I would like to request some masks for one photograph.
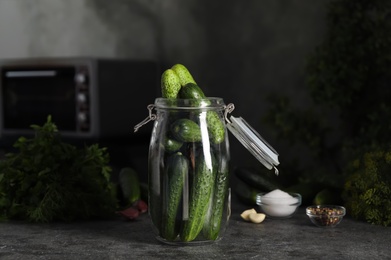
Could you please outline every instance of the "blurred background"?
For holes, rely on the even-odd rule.
[[[287,159],[270,133],[274,129],[268,129],[261,121],[268,105],[265,99],[271,92],[286,93],[299,103],[305,101],[307,95],[304,90],[306,57],[322,39],[325,28],[326,1],[307,1],[291,2],[270,0],[258,1],[229,1],[222,4],[209,1],[158,1],[116,0],[108,2],[101,0],[72,0],[68,1],[36,0],[31,1],[11,0],[0,0],[0,59],[13,58],[46,57],[98,57],[157,61],[162,71],[176,63],[181,63],[187,66],[208,96],[220,96],[228,103],[234,103],[236,108],[232,115],[243,117],[269,141],[281,154],[281,163]],[[235,140],[231,140],[232,150],[232,160],[238,163],[255,163],[251,155]],[[146,104],[133,111],[135,121],[128,123],[130,128],[147,115]],[[155,90],[142,89],[146,93]],[[136,90],[138,86],[130,86]],[[144,95],[138,91],[136,95]]]
[[[220,96],[228,103],[234,103],[236,108],[231,115],[244,117],[280,154],[280,179],[285,186],[302,182],[309,183],[315,179],[341,191],[343,185],[341,179],[346,163],[341,161],[347,153],[352,159],[359,148],[388,143],[390,126],[389,117],[391,109],[387,101],[390,96],[388,88],[390,63],[390,5],[385,1],[318,0],[286,1],[280,0],[244,1],[168,0],[67,0],[0,0],[0,60],[6,59],[84,57],[151,61],[157,64],[157,73],[150,71],[157,84],[151,84],[151,88],[141,88],[134,82],[126,87],[131,89],[127,98],[131,103],[144,97],[132,110],[113,116],[113,120],[124,121],[124,114],[130,131],[128,135],[138,140],[137,145],[131,141],[122,142],[122,147],[111,149],[111,155],[118,167],[129,165],[137,169],[142,176],[146,177],[148,144],[152,122],[143,127],[147,137],[143,139],[132,133],[132,127],[148,116],[146,106],[153,102],[159,90],[160,73],[176,63],[184,64],[192,73],[195,79],[207,96]],[[230,135],[232,167],[252,167],[258,170],[264,167]],[[122,106],[114,101],[113,106]]]
[[[278,151],[280,162],[280,177],[266,177],[265,169],[231,134],[230,139],[233,177],[238,177],[246,185],[236,191],[269,190],[277,187],[302,194],[304,204],[343,203],[354,216],[375,224],[391,225],[389,200],[391,181],[388,174],[391,167],[391,121],[390,88],[391,74],[391,2],[382,0],[307,0],[295,1],[273,0],[224,1],[188,0],[110,0],[0,0],[0,63],[6,60],[63,59],[102,59],[134,61],[127,71],[125,64],[101,66],[92,72],[99,77],[90,82],[93,88],[105,88],[98,120],[110,122],[99,125],[98,129],[115,135],[118,129],[118,138],[97,140],[108,146],[113,166],[119,168],[131,165],[146,180],[148,161],[148,147],[152,123],[143,126],[141,133],[133,133],[133,127],[148,115],[147,107],[160,93],[160,74],[166,69],[177,63],[185,64],[207,96],[220,96],[228,103],[234,103],[236,108],[231,115],[244,118]],[[240,194],[254,204],[254,193]],[[142,67],[141,62],[152,62],[152,67]],[[116,113],[103,112],[103,103],[108,108]],[[253,174],[263,178],[255,180],[246,178]],[[1,142],[7,141],[7,136],[0,136]],[[79,72],[84,73],[84,66],[78,67]],[[83,87],[83,74],[78,79]],[[2,81],[3,89],[9,83]],[[3,97],[3,103],[10,100]]]

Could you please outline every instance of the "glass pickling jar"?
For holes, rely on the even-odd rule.
[[[229,163],[230,157],[228,133],[228,128],[248,150],[270,169],[279,163],[265,155],[274,151],[264,151],[265,144],[258,134],[242,119],[233,117],[227,118],[227,114],[232,112],[234,104],[225,105],[222,98],[208,97],[204,99],[175,99],[157,98],[154,104],[148,106],[149,116],[135,127],[135,131],[143,125],[152,120],[154,124],[150,141],[148,165],[148,207],[153,226],[157,239],[165,243],[182,245],[189,244],[202,244],[214,242],[222,238],[230,217],[230,212]]]
[[[229,160],[229,141],[224,119],[224,110],[226,106],[221,98],[212,98],[196,100],[188,99],[173,99],[157,98],[154,105],[156,115],[150,143],[148,175],[149,185],[149,211],[157,237],[161,241],[169,243],[198,243],[215,241],[221,238],[230,215],[230,196],[228,188]]]

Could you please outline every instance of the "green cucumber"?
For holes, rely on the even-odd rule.
[[[179,150],[182,147],[183,143],[184,142],[178,141],[172,138],[166,137],[164,141],[164,147],[167,152],[175,152]]]
[[[119,184],[122,192],[122,196],[125,206],[129,206],[141,198],[141,192],[139,179],[138,174],[135,170],[129,167],[125,167],[120,170],[119,175]]]
[[[222,219],[223,215],[224,207],[227,197],[228,186],[229,182],[229,175],[228,170],[222,172],[218,171],[213,192],[213,196],[211,204],[209,207],[210,212],[209,216],[204,223],[203,232],[204,237],[210,240],[216,240],[219,236],[221,228]]]
[[[179,98],[188,99],[205,99],[205,97],[204,93],[198,85],[194,83],[188,83],[182,87],[179,92],[178,95]]]
[[[224,141],[225,137],[225,126],[221,118],[216,111],[208,111],[207,114],[206,118],[208,125],[208,130],[210,134],[210,137],[213,143],[218,144]]]
[[[261,192],[259,189],[254,188],[241,180],[237,178],[232,182],[234,183],[233,190],[236,196],[242,204],[254,207],[255,206],[257,205],[256,200],[257,194]]]
[[[190,119],[182,118],[177,120],[171,125],[171,132],[175,139],[182,142],[197,142],[201,141],[201,131],[199,125]]]
[[[218,144],[225,140],[225,125],[216,111],[208,111],[207,116],[208,130],[210,134],[210,138],[214,144]],[[206,99],[208,105],[211,103],[207,100],[203,92],[199,86],[193,83],[189,83],[182,87],[178,94],[180,98],[190,99],[203,100],[203,103]],[[201,105],[201,101],[200,103],[195,105]]]
[[[319,205],[323,204],[324,205],[338,205],[342,203],[343,203],[343,201],[340,194],[342,193],[339,190],[331,188],[324,188],[316,194],[313,200],[313,204],[315,205]]]
[[[179,79],[181,86],[185,86],[188,83],[196,83],[194,79],[189,71],[184,65],[180,64],[175,64],[171,69],[176,73]]]
[[[165,171],[165,177],[167,180],[168,185],[166,187],[168,188],[166,206],[164,207],[165,213],[162,221],[162,225],[161,236],[167,240],[171,241],[175,240],[179,233],[179,219],[178,217],[184,181],[185,177],[188,173],[189,169],[189,164],[188,159],[179,152],[170,156],[167,161]]]
[[[210,153],[206,154],[201,153],[196,159],[195,172],[193,178],[193,182],[189,196],[189,218],[184,223],[180,236],[181,240],[187,242],[191,241],[197,238],[198,235],[201,231],[208,211],[209,203],[210,202],[216,174],[216,164],[214,156]]]
[[[281,185],[272,177],[276,178],[277,177],[270,174],[269,176],[269,172],[263,172],[257,171],[254,169],[247,167],[241,167],[234,170],[235,174],[240,180],[255,188],[260,190],[262,192],[268,192],[277,189],[282,189]]]
[[[162,73],[161,80],[161,87],[162,97],[165,98],[170,98],[174,99],[178,97],[177,96],[181,88],[180,80],[176,73],[171,69],[167,69]]]

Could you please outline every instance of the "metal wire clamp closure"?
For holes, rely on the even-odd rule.
[[[153,104],[149,104],[147,107],[149,113],[148,117],[147,117],[135,126],[134,127],[134,133],[138,131],[141,127],[151,121],[152,121],[156,120],[157,116],[157,115],[152,113],[152,112],[155,107],[155,105]],[[224,111],[224,116],[225,120],[229,123],[231,123],[229,119],[228,118],[228,113],[231,113],[235,108],[234,104],[230,103],[224,107],[225,113]]]
[[[138,129],[142,127],[144,125],[151,121],[157,120],[155,119],[157,118],[156,114],[153,114],[152,112],[155,107],[155,105],[151,104],[150,103],[147,107],[147,108],[149,112],[149,114],[147,118],[146,118],[138,124],[135,126],[134,127],[134,133],[138,131]]]
[[[235,108],[234,104],[233,103],[229,103],[229,104],[225,106],[224,111],[225,109],[224,116],[225,120],[229,123],[231,123],[231,122],[228,118],[228,113],[232,113],[232,112]]]

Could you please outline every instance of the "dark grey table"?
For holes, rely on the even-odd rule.
[[[122,219],[107,221],[96,221],[66,224],[33,224],[16,222],[0,223],[0,260],[15,259],[123,259],[251,259],[391,259],[391,228],[387,228],[356,221],[346,217],[336,228],[328,229],[315,227],[306,216],[304,208],[300,208],[292,218],[283,220],[266,219],[262,224],[254,224],[242,221],[239,215],[246,207],[236,202],[233,206],[233,213],[227,230],[223,239],[217,243],[199,246],[189,246],[179,247],[162,244],[156,240],[153,234],[148,215],[143,215],[135,221],[126,221]]]

